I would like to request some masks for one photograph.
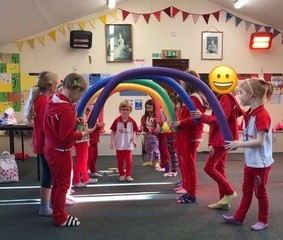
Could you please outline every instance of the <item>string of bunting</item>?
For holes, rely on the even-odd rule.
[[[161,10],[153,12],[147,13],[140,13],[130,12],[126,10],[119,8],[112,11],[108,13],[104,14],[97,18],[93,18],[88,20],[76,22],[71,22],[63,24],[49,32],[40,36],[33,38],[21,41],[15,42],[19,50],[21,51],[25,42],[33,49],[35,44],[35,40],[38,40],[44,47],[46,37],[49,37],[55,41],[57,40],[57,31],[66,36],[65,27],[66,25],[71,32],[75,25],[78,25],[81,30],[85,30],[87,23],[95,29],[95,24],[97,20],[100,20],[103,24],[107,24],[107,17],[109,14],[113,20],[114,17],[114,21],[120,21],[124,22],[130,14],[136,24],[139,19],[142,16],[146,23],[149,24],[151,16],[155,17],[157,21],[161,22],[161,13],[164,12],[168,17],[173,18],[179,13],[181,13],[183,22],[185,22],[190,15],[195,25],[201,16],[207,25],[212,15],[219,23],[220,13],[223,12],[226,14],[226,22],[230,21],[234,16],[235,20],[235,27],[238,27],[241,22],[244,22],[246,31],[247,31],[253,24],[257,33],[262,27],[267,32],[273,32],[273,38],[274,38],[281,34],[281,44],[283,44],[283,33],[277,29],[272,27],[254,23],[243,19],[223,9],[218,11],[202,14],[190,13],[179,9],[173,6],[171,6]],[[117,14],[117,10],[121,10],[122,19],[118,19]]]

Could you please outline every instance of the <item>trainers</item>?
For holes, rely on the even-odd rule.
[[[134,180],[131,176],[127,176],[126,179],[126,181],[131,182]]]
[[[91,177],[103,177],[103,175],[98,173],[99,172],[94,172],[96,173],[91,173],[90,172],[89,177],[93,178]]]
[[[187,192],[187,190],[183,188],[180,189],[175,191],[176,194],[186,194]]]
[[[181,187],[182,185],[182,181],[180,181],[174,185],[177,185],[175,186]]]
[[[230,224],[238,225],[242,225],[242,223],[238,221],[233,217],[235,216],[230,216],[222,215],[222,217],[225,223]]]
[[[169,175],[169,177],[176,177],[177,176],[177,172],[170,172]]]
[[[255,231],[261,231],[268,227],[268,224],[267,223],[265,224],[261,222],[257,222],[257,223],[251,226],[251,229]]]
[[[169,177],[169,173],[170,175],[169,171],[168,173],[164,173],[163,176],[165,177]]]
[[[78,188],[82,188],[86,187],[86,184],[85,184],[81,182],[74,184],[74,187]]]
[[[165,172],[165,168],[160,168],[156,169],[157,171],[161,172]]]
[[[124,181],[125,180],[125,176],[120,176],[119,179],[119,181]]]
[[[53,210],[51,208],[45,209],[43,210],[41,207],[39,211],[39,216],[44,216],[48,217],[52,216]]]
[[[176,191],[184,188],[181,186],[175,188],[172,190]]]
[[[215,204],[211,204],[207,206],[208,208],[213,209],[230,210],[229,209],[231,208],[230,204],[219,205],[218,203],[213,203]]]
[[[147,161],[143,164],[141,165],[144,166],[151,166],[152,164],[152,162],[151,161]]]
[[[177,199],[177,203],[181,204],[194,203],[196,202],[196,198],[195,196],[191,196],[187,194],[185,194],[183,195],[178,198]]]
[[[237,194],[234,190],[234,193],[230,195],[226,195],[216,204],[223,205],[228,204],[234,199],[237,197]]]
[[[94,184],[98,182],[98,179],[88,178],[90,179],[82,183],[85,184],[87,185],[88,184]]]

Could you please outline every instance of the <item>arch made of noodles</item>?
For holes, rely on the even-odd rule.
[[[161,96],[155,91],[149,87],[144,86],[139,84],[127,83],[121,83],[112,91],[110,95],[111,95],[118,92],[128,90],[135,90],[141,92],[143,92],[147,94],[153,99],[160,104],[162,108],[164,111],[166,118],[175,122],[176,118],[173,108],[169,110]],[[92,101],[93,103],[95,99],[98,98],[101,93],[103,89],[100,89],[93,95],[89,101],[91,103]]]
[[[141,79],[138,77],[136,77],[130,80],[124,80],[124,82],[135,83],[139,83],[143,85],[147,85],[147,86],[151,83],[153,83],[150,87],[156,90],[159,90],[162,95],[163,99],[167,106],[173,106],[171,100],[168,95],[163,88],[151,80],[149,79],[153,78],[153,79],[161,81],[174,88],[175,91],[179,94],[183,101],[188,107],[191,110],[196,110],[194,104],[186,92],[174,79],[167,77],[162,76],[158,76],[152,75],[154,76],[146,76],[147,79]],[[78,116],[82,116],[86,108],[91,102],[89,101],[94,93],[100,89],[108,84],[115,76],[111,76],[109,77],[104,79],[96,83],[92,86],[89,89],[84,95],[80,102],[79,102],[77,110],[78,114]],[[94,126],[94,122],[95,123],[97,118],[93,120],[93,113],[91,113],[88,122],[90,126]],[[103,104],[100,108],[100,112],[102,108],[103,110]],[[174,114],[169,114],[175,116],[175,111]],[[173,116],[172,119],[174,120]],[[169,113],[171,112],[170,110]]]
[[[229,141],[233,140],[233,138],[228,124],[222,109],[216,97],[209,87],[206,84],[196,77],[192,75],[182,71],[174,69],[161,67],[146,67],[128,70],[127,70],[118,74],[109,81],[106,85],[98,98],[97,97],[96,105],[91,114],[91,118],[89,123],[90,127],[93,127],[101,109],[110,93],[112,92],[115,87],[125,79],[140,78],[147,76],[166,76],[179,79],[189,83],[196,87],[204,94],[213,110],[225,141]],[[190,104],[187,99],[183,99],[186,105],[190,111],[195,110],[195,106]],[[171,81],[169,85],[174,84]]]

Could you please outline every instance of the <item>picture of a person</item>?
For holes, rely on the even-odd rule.
[[[207,53],[217,54],[218,52],[218,47],[216,43],[217,43],[217,38],[216,40],[213,38],[208,38]]]

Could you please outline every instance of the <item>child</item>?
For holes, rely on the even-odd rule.
[[[75,141],[76,157],[76,161],[74,167],[73,177],[73,181],[74,187],[81,188],[86,187],[88,183],[89,184],[92,184],[97,183],[98,180],[96,179],[89,178],[88,171],[88,156],[89,140],[89,136],[87,136],[83,138]],[[77,126],[77,130],[81,130],[82,125],[79,123]],[[95,126],[96,130],[97,126]]]
[[[245,156],[244,179],[242,188],[243,190],[243,194],[240,205],[233,216],[229,216],[223,215],[224,222],[232,224],[242,225],[252,201],[253,195],[253,191],[255,191],[255,195],[258,200],[258,206],[259,210],[257,223],[251,226],[251,230],[260,231],[268,227],[268,208],[269,202],[266,187],[271,166],[274,161],[272,154],[272,128],[270,115],[264,107],[264,101],[269,100],[274,90],[273,85],[261,79],[252,78],[252,79],[244,81],[240,86],[239,91],[239,98],[243,105],[244,106],[250,106],[250,109],[244,114],[243,129],[243,135],[241,139],[237,141],[230,141],[224,146],[228,150],[233,150],[239,147],[245,148],[244,154]]]
[[[157,135],[160,128],[159,124],[157,124],[156,120],[155,105],[152,99],[150,99],[146,101],[145,106],[145,112],[141,119],[141,131],[145,132],[144,139],[145,150],[147,157],[147,161],[142,165],[145,166],[151,166],[154,158],[156,160],[155,168],[157,168],[161,165],[159,164],[160,158],[160,154],[158,144],[158,140]]]
[[[103,175],[98,173],[96,167],[96,163],[98,156],[98,143],[100,140],[100,133],[103,129],[105,125],[103,122],[97,122],[95,131],[92,132],[89,137],[90,137],[88,151],[88,170],[90,171],[89,176],[92,177],[103,177]],[[91,110],[90,108],[89,111]],[[88,114],[89,116],[89,113]]]
[[[75,217],[68,215],[65,210],[65,206],[66,194],[70,186],[71,173],[73,166],[72,151],[75,141],[81,139],[94,131],[94,128],[90,129],[84,124],[82,131],[76,131],[76,122],[77,124],[76,115],[75,104],[81,97],[87,88],[87,83],[81,75],[76,73],[71,73],[65,77],[62,83],[62,88],[60,93],[54,94],[50,101],[47,105],[44,126],[44,131],[46,135],[45,140],[44,152],[50,168],[53,178],[53,186],[51,192],[51,201],[53,209],[54,226],[68,226],[66,227],[76,226],[80,224],[79,220]]]
[[[136,122],[128,115],[132,112],[132,107],[131,103],[125,100],[120,103],[119,108],[120,116],[115,119],[110,128],[111,129],[110,144],[111,149],[116,148],[116,154],[118,165],[119,177],[119,181],[123,181],[125,180],[132,183],[133,179],[131,176],[132,170],[132,150],[137,146],[136,139],[136,133],[138,129]],[[126,163],[126,174],[124,171],[124,160]]]
[[[24,111],[24,117],[27,122],[34,124],[33,135],[33,152],[39,155],[41,161],[42,171],[42,175],[40,193],[40,197],[41,201],[39,211],[39,216],[52,216],[52,210],[50,207],[50,198],[52,179],[51,173],[44,154],[44,140],[45,136],[43,127],[46,105],[50,98],[55,92],[60,84],[60,80],[58,76],[52,72],[44,71],[39,74],[37,80],[37,85],[32,87],[30,93],[29,97],[26,103]]]
[[[186,106],[183,106],[181,115],[179,120],[172,123],[172,127],[176,128],[179,127],[179,132],[176,144],[179,145],[177,148],[180,152],[179,154],[182,159],[182,165],[181,169],[182,177],[182,187],[174,189],[177,193],[185,194],[177,199],[177,203],[183,203],[181,204],[191,203],[195,203],[196,199],[197,181],[196,157],[197,153],[197,149],[200,143],[203,131],[203,122],[196,123],[190,115],[188,110]],[[200,110],[203,113],[206,109],[208,105],[205,98],[198,89],[189,83],[185,82],[183,86],[190,97],[196,108]],[[188,73],[199,77],[199,75],[194,71],[188,71]]]
[[[208,205],[208,208],[217,209],[230,209],[230,203],[237,195],[233,188],[226,178],[225,169],[227,158],[227,151],[224,146],[224,140],[220,128],[218,124],[217,119],[213,111],[211,116],[202,113],[198,110],[199,111],[190,111],[192,117],[200,119],[200,121],[204,123],[209,124],[210,128],[209,133],[209,139],[208,144],[212,147],[210,152],[208,156],[204,167],[204,171],[218,184],[219,194],[219,199],[220,199],[217,203]],[[219,94],[217,97],[222,108],[226,119],[229,125],[233,138],[233,139],[237,140],[239,135],[238,125],[237,118],[243,115],[243,111],[240,107],[237,101],[232,93],[226,94]]]

